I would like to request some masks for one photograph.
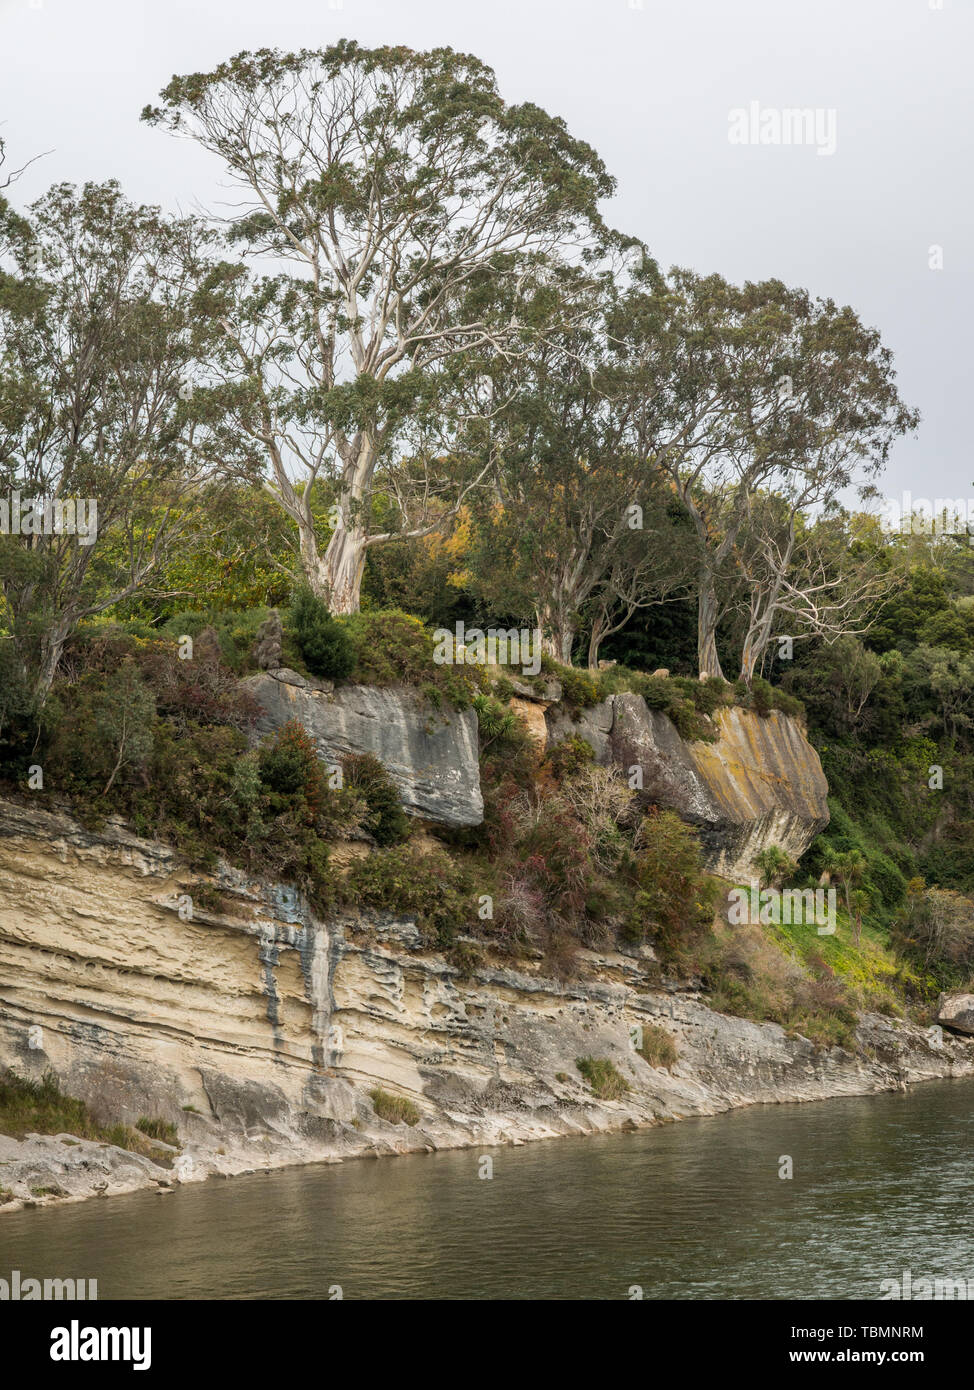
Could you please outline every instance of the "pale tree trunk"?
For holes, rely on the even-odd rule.
[[[43,706],[52,685],[63,653],[65,644],[74,624],[72,620],[63,616],[42,637],[40,666],[35,684],[35,694]]]
[[[740,676],[747,684],[750,689],[757,665],[762,659],[771,639],[771,629],[774,615],[770,612],[765,618],[751,625],[746,635],[742,651]]]
[[[698,600],[698,671],[701,679],[713,676],[724,678],[717,652],[716,641],[716,629],[718,613],[717,599],[712,577],[709,570],[701,571]]]
[[[610,630],[608,622],[605,617],[604,613],[597,613],[593,621],[589,639],[587,664],[589,669],[594,671],[598,670],[598,655],[602,644]]]
[[[347,527],[340,521],[333,532],[324,554],[317,562],[315,578],[310,580],[313,591],[325,601],[333,614],[345,616],[359,611],[361,587],[366,559],[366,534],[360,526]]]
[[[343,451],[346,462],[334,529],[324,553],[319,553],[308,499],[303,497],[292,514],[298,525],[301,562],[306,579],[313,593],[327,605],[333,614],[345,616],[358,612],[368,544],[366,501],[378,453],[375,443],[368,435],[361,434]]]
[[[565,665],[571,665],[572,654],[575,638],[575,628],[564,608],[560,606],[554,607],[547,605],[537,611],[537,625],[542,634],[542,652]]]

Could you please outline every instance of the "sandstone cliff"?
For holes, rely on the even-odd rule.
[[[652,954],[585,953],[582,977],[565,986],[542,975],[536,962],[486,961],[465,978],[440,955],[423,950],[411,921],[350,915],[318,921],[294,891],[225,869],[211,880],[222,896],[219,912],[184,905],[200,888],[165,846],[137,839],[118,824],[92,835],[65,816],[39,811],[27,802],[0,802],[0,1063],[34,1077],[53,1067],[65,1090],[84,1099],[105,1122],[157,1116],[177,1123],[184,1148],[177,1175],[183,1181],[284,1163],[465,1145],[485,1145],[656,1123],[758,1102],[813,1099],[895,1087],[925,1077],[966,1074],[974,1068],[974,1043],[868,1016],[861,1025],[862,1055],[817,1050],[802,1037],[786,1037],[781,1028],[715,1014],[698,995],[652,984]],[[52,1185],[79,1197],[172,1180],[172,1172],[103,1145],[65,1146],[55,1138],[0,1145],[0,1184],[27,1198],[31,1186]],[[610,1058],[631,1089],[613,1102],[595,1098],[574,1065],[580,1055]],[[633,1029],[661,1024],[680,1050],[672,1073],[649,1065],[632,1048]],[[378,1119],[369,1093],[377,1086],[412,1101],[420,1111],[417,1125],[391,1124]]]
[[[808,741],[797,718],[775,711],[764,717],[738,707],[719,709],[714,716],[719,735],[715,743],[683,740],[666,714],[648,708],[642,696],[622,692],[581,713],[576,721],[556,705],[547,711],[550,741],[576,733],[590,743],[600,763],[641,769],[643,791],[660,807],[673,810],[699,830],[708,870],[727,879],[747,881],[752,875],[754,855],[774,844],[797,860],[829,821],[827,784],[817,752]]]

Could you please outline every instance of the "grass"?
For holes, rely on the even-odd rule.
[[[0,1072],[0,1133],[16,1138],[23,1138],[27,1133],[54,1134],[65,1132],[80,1138],[113,1145],[143,1154],[151,1153],[153,1149],[148,1132],[143,1129],[121,1124],[107,1126],[97,1123],[82,1101],[64,1094],[54,1073],[49,1070],[39,1082],[21,1077],[7,1068]]]
[[[642,1026],[642,1045],[636,1049],[638,1055],[652,1067],[670,1069],[678,1059],[678,1049],[672,1036],[663,1028],[657,1025],[649,1024]]]
[[[158,1118],[142,1116],[136,1121],[136,1129],[148,1137],[175,1146],[179,1144],[178,1132],[175,1124]]]
[[[391,1124],[403,1123],[409,1126],[415,1126],[421,1118],[419,1110],[410,1100],[387,1092],[378,1087],[369,1092],[377,1116]]]
[[[601,1099],[613,1100],[622,1098],[631,1088],[609,1059],[605,1058],[581,1057],[576,1060],[576,1067],[588,1084],[594,1095]]]

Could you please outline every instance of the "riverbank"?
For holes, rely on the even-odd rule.
[[[66,1135],[0,1140],[0,1185],[11,1195],[0,1211],[125,1192],[291,1165],[633,1130],[745,1106],[871,1094],[929,1079],[974,1074],[974,1042],[871,1012],[860,1017],[855,1050],[817,1045],[794,1030],[715,1012],[699,990],[665,977],[650,947],[580,951],[572,979],[554,979],[539,956],[514,960],[474,950],[467,965],[427,948],[414,921],[379,912],[317,916],[295,890],[222,866],[204,878],[189,872],[170,848],[112,822],[93,833],[64,815],[0,801],[0,1065],[35,1080],[53,1071],[64,1093],[84,1101],[99,1124],[174,1126],[178,1139],[152,1157]]]
[[[901,1090],[924,1081],[974,1076],[974,1040],[945,1035],[938,1045],[925,1030],[875,1015],[862,1016],[858,1030],[859,1056],[840,1049],[819,1050],[802,1038],[788,1039],[776,1024],[756,1024],[711,1012],[699,999],[687,996],[662,996],[644,1001],[684,1040],[683,1062],[657,1075],[643,1093],[610,1100],[562,1098],[546,1107],[519,1108],[475,1118],[425,1117],[415,1125],[360,1124],[329,1143],[293,1133],[285,1143],[280,1133],[225,1136],[217,1149],[205,1142],[188,1143],[181,1151],[160,1144],[160,1162],[117,1146],[69,1136],[30,1134],[19,1140],[0,1135],[0,1214],[154,1189],[163,1197],[184,1184],[305,1165],[451,1149],[519,1145],[535,1140],[639,1130],[694,1116],[709,1116],[752,1106],[818,1101]]]

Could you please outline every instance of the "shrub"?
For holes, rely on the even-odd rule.
[[[576,1060],[576,1067],[588,1084],[594,1095],[601,1099],[610,1100],[620,1099],[630,1090],[630,1086],[616,1068],[609,1058],[581,1057]]]
[[[345,678],[355,668],[357,657],[355,642],[346,627],[332,616],[325,605],[305,586],[297,590],[291,605],[290,620],[303,658],[309,670],[316,676],[338,680]]]
[[[427,944],[447,949],[465,925],[476,917],[465,876],[442,849],[421,852],[411,843],[377,851],[351,866],[340,894],[349,905],[374,907],[414,917]]]
[[[626,932],[629,939],[642,940],[650,936],[663,958],[679,959],[708,927],[712,918],[714,898],[713,883],[703,871],[698,836],[674,812],[655,811],[644,819],[637,836],[636,876],[638,888]]]
[[[436,645],[433,634],[419,619],[398,610],[360,612],[350,616],[346,621],[348,631],[356,647],[357,657],[353,677],[358,682],[375,686],[406,685],[420,689],[436,707],[445,702],[458,709],[468,708],[475,693],[488,687],[484,668],[435,661]]]
[[[364,828],[369,831],[379,846],[387,846],[402,842],[409,834],[409,819],[403,809],[398,791],[381,762],[370,753],[348,755],[342,762],[343,780],[346,787],[365,801],[368,811],[363,821]]]
[[[751,683],[751,706],[760,717],[767,717],[775,706],[775,691],[769,682],[758,676],[753,676]]]
[[[771,845],[757,853],[751,862],[760,872],[762,886],[767,887],[780,882],[797,870],[797,864],[786,852],[776,845]]]
[[[394,1095],[377,1087],[369,1091],[376,1115],[381,1119],[392,1124],[405,1124],[409,1126],[415,1126],[421,1118],[419,1111],[413,1102],[406,1098]]]
[[[616,768],[606,768],[588,761],[573,777],[563,780],[560,796],[590,836],[592,862],[601,873],[612,874],[629,847],[622,828],[631,823],[636,797]]]
[[[259,772],[261,782],[271,795],[271,811],[296,810],[312,824],[322,811],[326,795],[323,773],[313,741],[299,721],[290,720],[268,738],[259,751]]]
[[[967,984],[974,969],[974,900],[954,891],[925,887],[922,880],[912,880],[906,901],[893,925],[892,942],[901,955],[925,972],[936,990],[948,990]]]
[[[492,696],[485,694],[479,694],[473,698],[473,705],[478,717],[482,751],[496,746],[495,751],[502,747],[507,749],[525,747],[530,739],[524,722],[517,713]]]
[[[605,698],[605,689],[603,681],[598,675],[570,666],[564,666],[546,655],[541,658],[542,672],[555,678],[561,683],[563,703],[570,708],[577,709],[593,706]]]
[[[555,743],[548,751],[544,760],[558,780],[569,778],[578,773],[582,768],[590,765],[594,762],[595,754],[590,744],[579,735],[571,734]]]

